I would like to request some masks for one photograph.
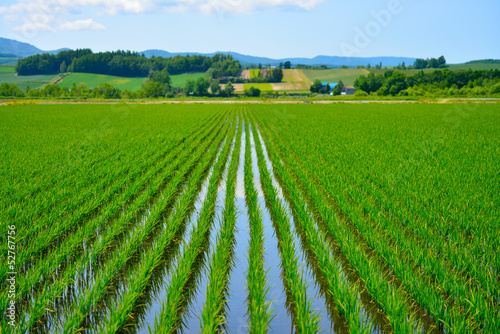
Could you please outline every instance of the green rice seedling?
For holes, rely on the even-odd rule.
[[[248,123],[245,123],[245,131],[246,135],[244,179],[245,193],[249,219],[250,229],[250,244],[248,253],[249,263],[247,278],[248,300],[248,310],[250,321],[250,333],[267,333],[271,322],[273,318],[270,306],[271,302],[267,300],[269,288],[266,288],[268,281],[266,272],[264,268],[264,229],[262,221],[262,213],[258,203],[258,195],[255,188],[252,167],[250,135]]]
[[[220,233],[217,238],[216,246],[209,265],[208,284],[206,294],[206,302],[203,308],[201,316],[201,326],[200,331],[207,333],[221,332],[226,321],[224,316],[226,309],[226,301],[228,289],[228,284],[234,260],[234,231],[236,220],[237,211],[235,203],[236,187],[236,183],[241,145],[242,132],[241,117],[230,164],[228,168],[228,174],[226,182],[226,189],[225,206],[222,215],[222,225]]]
[[[155,320],[154,331],[157,332],[168,333],[177,332],[182,323],[182,318],[184,313],[184,309],[189,302],[189,296],[193,293],[194,283],[197,279],[196,271],[193,270],[197,262],[203,260],[207,246],[211,226],[214,218],[217,193],[229,154],[232,142],[231,140],[227,140],[222,152],[215,166],[210,179],[207,191],[207,195],[200,212],[197,224],[191,235],[184,252],[179,259],[177,267],[170,280],[166,295],[166,300],[162,304],[160,313]],[[233,128],[237,125],[233,123]]]
[[[142,202],[152,197],[150,193],[156,193],[161,185],[167,181],[173,174],[175,170],[195,149],[205,138],[202,132],[202,136],[193,142],[186,143],[187,147],[191,148],[175,159],[177,153],[186,148],[185,145],[180,145],[166,160],[167,165],[159,165],[154,168],[149,170],[142,179],[128,187],[126,192],[122,198],[118,197],[106,208],[102,209],[103,215],[97,219],[93,220],[68,237],[60,246],[45,257],[37,262],[35,266],[29,270],[17,282],[17,293],[20,298],[28,292],[36,287],[37,282],[54,271],[78,251],[85,240],[89,241],[93,236],[96,230],[100,228],[102,234],[104,223],[122,209],[124,203],[132,199],[144,186],[145,182],[162,169],[161,177],[151,181],[149,191],[142,196]],[[9,301],[6,295],[2,294],[2,305],[6,305]],[[112,227],[114,231],[122,231],[116,224]],[[121,219],[117,221],[123,225],[128,219]],[[207,135],[215,128],[208,128],[205,133]]]
[[[273,164],[274,170],[285,183],[285,190],[290,194],[292,202],[291,204],[297,215],[299,223],[304,231],[308,246],[312,251],[327,282],[329,291],[336,303],[341,314],[344,316],[351,331],[361,333],[371,333],[373,330],[373,323],[371,319],[366,319],[362,320],[364,316],[363,306],[361,302],[360,291],[359,287],[348,283],[342,270],[336,263],[332,257],[328,246],[325,242],[323,238],[314,226],[311,216],[307,211],[305,202],[296,184],[294,184],[291,177],[274,154],[273,142],[267,141],[267,151]]]
[[[278,230],[276,234],[278,235],[278,242],[281,249],[282,266],[284,270],[285,278],[285,284],[288,288],[291,296],[292,311],[294,318],[295,326],[298,331],[305,333],[314,333],[319,331],[319,316],[311,310],[311,301],[305,292],[306,290],[306,284],[303,279],[298,263],[298,259],[295,250],[295,246],[290,233],[291,228],[290,224],[290,220],[283,204],[277,196],[277,192],[272,183],[272,179],[266,166],[261,145],[255,128],[252,128],[257,154],[262,186],[266,199],[273,217],[277,221]]]
[[[25,268],[28,260],[34,257],[41,258],[40,254],[45,250],[44,249],[55,242],[54,237],[65,234],[61,230],[65,228],[65,222],[60,223],[54,228],[48,234],[46,230],[38,232],[43,234],[43,237],[38,237],[35,239],[39,242],[29,244],[29,248],[22,249],[18,250],[18,263],[22,264]],[[82,218],[88,216],[89,206],[83,206],[77,210],[75,214],[71,218],[73,221],[77,221]],[[111,195],[117,192],[117,186],[112,186],[104,193],[104,197],[113,198]],[[129,175],[129,177],[121,180],[119,185],[123,185],[129,183],[132,177],[138,176],[142,169],[138,169],[135,175]],[[19,239],[29,239],[30,236],[20,232]],[[100,206],[98,200],[92,207]],[[49,224],[47,220],[44,224],[45,225]],[[5,275],[5,268],[2,268],[4,273]],[[176,147],[173,144],[170,148]],[[175,155],[170,155],[171,157]]]
[[[128,289],[123,297],[110,313],[110,315],[105,321],[100,331],[107,333],[115,333],[122,330],[142,293],[151,278],[153,272],[162,262],[165,250],[168,249],[179,229],[181,224],[188,218],[188,211],[196,197],[195,193],[197,186],[201,181],[204,169],[199,167],[193,172],[194,176],[190,177],[184,193],[175,208],[173,217],[166,223],[167,228],[163,231],[151,249],[144,255],[136,271],[132,275]],[[222,159],[225,156],[221,155]]]
[[[142,226],[143,230],[147,229],[151,230],[158,222],[158,216],[161,212],[163,207],[172,201],[177,192],[178,187],[184,179],[185,175],[192,167],[211,143],[210,141],[206,141],[204,145],[198,148],[196,153],[192,155],[190,159],[179,171],[175,176],[169,186],[165,191],[164,200],[160,203],[156,203],[157,210],[151,215],[146,224]],[[75,273],[66,273],[72,269],[74,270],[84,268],[88,260],[87,258],[84,264],[78,263],[73,263],[66,271],[63,277],[54,284],[48,292],[43,294],[43,297],[37,299],[31,309],[29,319],[28,327],[31,328],[39,317],[45,313],[45,306],[47,302],[59,295],[62,290],[75,275]],[[123,229],[117,231],[113,230],[107,234],[108,238],[101,238],[99,244],[95,245],[93,250],[89,255],[99,254],[109,247],[109,242],[115,239],[114,232],[122,233]],[[134,249],[127,247],[127,244],[122,244],[122,251],[132,254]],[[94,289],[86,291],[88,296],[94,293],[104,293],[102,290]],[[79,319],[90,311],[88,309],[85,312],[75,313],[75,319]],[[101,274],[112,280],[112,273],[104,271]],[[220,142],[225,134],[221,132],[217,136],[218,138],[216,142]],[[143,239],[147,234],[137,232],[138,239]],[[218,145],[212,145],[211,152],[215,151]],[[211,158],[214,154],[206,156],[205,160]],[[120,258],[115,257],[113,261],[120,261]],[[115,270],[117,266],[109,268],[109,270]],[[122,258],[121,262],[123,265],[126,261]],[[133,218],[133,212],[130,212],[132,216],[127,219]],[[81,298],[87,298],[83,294]]]
[[[386,277],[379,266],[369,258],[366,252],[357,242],[353,242],[350,232],[345,225],[334,223],[339,221],[336,215],[327,204],[323,195],[316,187],[304,170],[299,164],[297,159],[287,159],[289,152],[282,152],[278,158],[275,151],[286,150],[285,144],[278,145],[279,136],[275,135],[272,141],[267,131],[262,132],[268,143],[268,151],[274,164],[277,165],[277,171],[281,170],[285,174],[281,176],[289,185],[292,179],[291,173],[295,173],[297,179],[313,199],[315,208],[320,214],[328,229],[329,233],[333,236],[341,250],[355,269],[370,294],[382,310],[384,310],[394,331],[400,333],[422,332],[422,326],[415,318],[414,311],[410,309],[411,302],[405,294]],[[286,165],[290,166],[287,173],[284,169]],[[306,204],[300,204],[299,209],[303,208]],[[307,220],[310,215],[304,215]],[[281,159],[285,165],[280,164]],[[293,191],[298,192],[298,188]],[[293,184],[290,188],[295,187]]]
[[[153,211],[148,220],[140,229],[135,231],[131,239],[120,248],[110,264],[102,271],[97,275],[94,285],[79,297],[73,312],[66,317],[64,326],[63,333],[72,333],[79,328],[84,319],[90,312],[95,303],[103,297],[106,292],[106,288],[117,275],[119,271],[136,251],[144,241],[146,236],[151,232],[154,226],[160,222],[161,215],[165,209],[165,204],[170,203],[170,196],[166,196]],[[213,145],[211,151],[205,156],[200,165],[204,169],[208,168],[209,164],[214,156],[216,150],[219,145]],[[224,136],[220,136],[219,144],[223,137]]]

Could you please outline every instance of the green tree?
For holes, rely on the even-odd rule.
[[[189,94],[194,92],[194,90],[195,82],[193,80],[189,79],[186,82],[185,86],[184,86],[183,91],[186,95],[190,95]]]
[[[336,87],[335,88],[336,91],[340,93],[340,91],[341,93],[344,87],[344,85],[342,81],[342,80],[339,80],[339,81]]]
[[[163,85],[167,84],[168,85],[172,84],[171,83],[171,78],[167,70],[165,69],[164,69],[160,71],[150,70],[149,75],[149,80],[155,82],[161,83]]]
[[[233,85],[232,84],[230,80],[225,86],[223,90],[224,95],[229,97],[233,95],[234,91],[235,90]]]
[[[194,87],[194,91],[197,96],[204,96],[208,95],[208,88],[210,87],[210,83],[209,82],[206,78],[200,77],[196,80]]]
[[[283,68],[287,69],[291,69],[291,63],[290,61],[286,61],[285,63],[284,61]]]
[[[245,90],[245,95],[251,97],[259,97],[261,93],[260,89],[256,88],[252,86],[251,86],[249,90]]]
[[[313,83],[310,88],[310,91],[313,93],[318,93],[321,89],[322,88],[321,81],[318,79],[316,79]]]
[[[67,61],[62,61],[61,65],[60,66],[60,73],[65,73],[67,69],[66,62]]]
[[[387,79],[387,86],[389,90],[389,92],[393,95],[398,95],[400,91],[404,90],[408,87],[406,75],[402,72],[395,72],[388,78]]]
[[[210,89],[212,93],[213,94],[217,94],[220,90],[220,81],[218,80],[213,80],[210,85]]]
[[[438,60],[439,67],[444,67],[445,64],[446,66],[446,60],[444,56],[443,55],[439,57]]]
[[[206,78],[210,81],[214,79],[215,70],[211,67],[212,68],[209,68],[205,74]]]
[[[141,97],[149,97],[153,98],[162,97],[165,95],[165,91],[164,87],[160,82],[152,81],[147,80],[142,86],[140,90],[139,89]]]

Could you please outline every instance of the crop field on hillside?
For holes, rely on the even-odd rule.
[[[0,72],[15,72],[15,67],[13,66],[0,66]]]
[[[37,88],[46,84],[55,79],[58,75],[40,75],[24,76],[20,76],[16,75],[15,71],[15,67],[6,66],[2,66],[0,69],[0,84],[5,83],[14,84],[24,91],[28,85],[31,88]]]
[[[99,85],[103,83],[108,83],[117,88],[121,90],[127,89],[131,91],[134,91],[140,88],[142,84],[147,78],[134,78],[122,77],[107,75],[88,73],[71,73],[65,76],[63,80],[58,83],[61,87],[65,86],[71,88],[73,84],[77,85],[80,83],[85,83],[88,87],[92,89]]]
[[[251,88],[252,87],[260,89],[262,91],[272,91],[273,89],[272,84],[268,83],[247,83],[249,84],[244,84],[244,90],[247,90]]]
[[[201,77],[205,77],[205,73],[186,73],[188,74],[171,75],[171,86],[174,87],[179,87],[183,88],[185,85],[188,79],[195,81],[199,78]]]
[[[0,267],[0,333],[160,333],[191,332],[268,333],[500,333],[500,268],[498,223],[500,219],[500,117],[497,104],[408,104],[262,105],[210,104],[145,105],[129,104],[23,105],[0,106],[0,174],[2,178],[0,202],[0,242],[5,265]]]
[[[367,75],[369,72],[363,69],[328,69],[326,70],[303,70],[303,73],[312,81],[319,79],[321,82],[336,83],[340,80],[346,85],[353,85],[354,81],[361,75]]]

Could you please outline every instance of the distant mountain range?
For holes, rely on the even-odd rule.
[[[395,66],[404,61],[407,64],[413,64],[415,58],[403,57],[370,57],[366,58],[358,57],[318,56],[311,58],[290,58],[276,59],[246,55],[230,51],[224,51],[209,53],[186,52],[176,53],[172,53],[167,51],[153,49],[139,52],[147,57],[157,56],[167,58],[179,55],[195,55],[212,56],[218,53],[230,54],[243,65],[255,64],[270,65],[277,65],[282,62],[289,61],[294,65],[300,64],[309,65],[326,65],[332,67],[338,67],[345,65],[352,67],[359,65],[365,65],[369,64],[373,66],[382,62],[383,66]],[[36,54],[47,53],[53,54],[62,51],[71,49],[65,48],[56,50],[44,51],[30,44],[0,37],[0,55],[5,54],[14,55],[20,57],[25,57]]]
[[[232,55],[234,59],[239,61],[243,65],[257,64],[268,65],[277,65],[282,62],[290,61],[294,65],[300,64],[309,65],[326,65],[330,67],[340,67],[344,65],[351,67],[370,64],[372,66],[382,63],[382,66],[396,66],[404,61],[406,65],[412,65],[416,58],[406,57],[389,57],[385,56],[377,57],[353,57],[325,56],[321,55],[313,58],[304,58],[296,57],[277,59],[240,54],[240,53],[229,51],[221,51],[210,53],[184,52],[174,53],[162,50],[152,49],[139,52],[147,57],[161,57],[168,58],[177,56],[194,55],[212,56],[218,53],[228,54]],[[0,64],[4,63],[13,64],[17,63],[17,57],[25,57],[36,54],[48,53],[52,54],[71,49],[65,48],[47,51],[42,50],[30,44],[0,37]],[[476,61],[480,63],[485,61]]]
[[[408,65],[414,64],[415,58],[405,57],[350,57],[328,56],[317,56],[313,58],[288,58],[276,59],[246,55],[235,52],[227,51],[222,51],[211,53],[184,52],[178,53],[172,53],[167,51],[154,49],[140,52],[147,57],[162,57],[167,58],[179,55],[183,56],[188,55],[195,55],[212,56],[218,53],[230,54],[243,65],[256,64],[269,65],[277,65],[282,62],[289,61],[294,65],[300,64],[309,65],[326,65],[332,67],[341,67],[342,65],[346,65],[350,67],[355,67],[359,65],[368,65],[374,66],[382,62],[382,66],[396,66],[404,61]]]
[[[46,51],[40,49],[30,44],[21,42],[15,40],[3,38],[0,37],[0,54],[5,54],[18,56],[23,57],[29,56],[35,54],[48,53],[52,54],[57,53],[60,51],[71,50],[67,48],[64,48],[56,50]]]

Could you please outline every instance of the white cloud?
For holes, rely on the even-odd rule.
[[[41,23],[37,22],[37,23],[30,22],[28,21],[21,25],[13,27],[12,29],[13,31],[22,32],[28,33],[36,31],[54,31],[56,30],[49,25],[50,24],[45,23]]]
[[[0,6],[0,14],[29,13],[62,14],[67,14],[76,11],[80,11],[88,8],[93,9],[96,13],[114,15],[121,12],[130,13],[143,13],[161,9],[165,9],[169,11],[186,11],[193,10],[208,14],[225,12],[233,14],[250,14],[255,12],[290,7],[300,8],[309,11],[324,0],[17,0],[18,2],[10,6]]]
[[[70,22],[66,22],[62,24],[59,26],[59,30],[64,30],[62,31],[71,30],[105,30],[106,28],[105,26],[99,23],[94,21],[93,19],[89,18],[90,19],[82,20],[78,20]]]

